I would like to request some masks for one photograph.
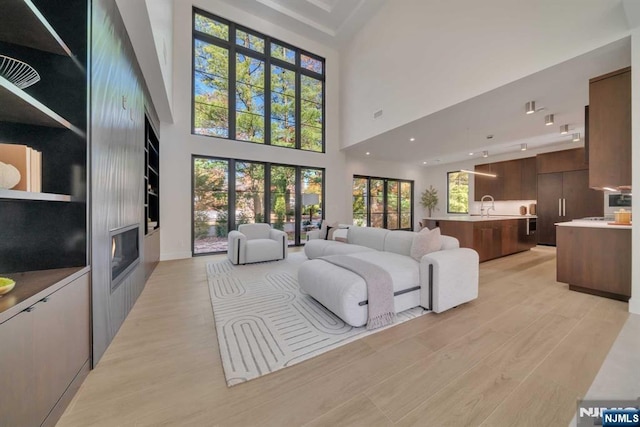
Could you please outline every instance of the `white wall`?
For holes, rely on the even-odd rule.
[[[197,7],[322,56],[326,59],[326,154],[316,153],[244,142],[191,135],[192,33],[192,2],[174,1],[174,30],[173,80],[174,124],[163,123],[160,131],[161,161],[161,180],[160,184],[161,200],[161,260],[191,257],[191,154],[274,162],[325,168],[326,192],[325,198],[326,204],[325,215],[327,219],[344,221],[349,218],[349,204],[350,184],[345,186],[345,155],[339,151],[339,56],[335,50],[309,40],[217,0],[195,0],[193,4]]]
[[[151,26],[152,33],[159,64],[170,108],[173,106],[173,32],[173,0],[145,0]]]
[[[621,0],[511,0],[455,1],[388,0],[378,13],[354,38],[342,53],[342,143],[346,147],[539,71],[629,35]],[[373,120],[373,112],[383,108],[383,117]]]
[[[171,43],[173,28],[173,23],[171,15],[173,8],[173,0],[115,0],[141,69],[150,94],[151,100],[160,120],[166,122],[173,122],[171,76],[172,66],[167,63],[171,61]],[[167,44],[167,56],[163,53]]]
[[[634,29],[632,33],[632,143],[632,188],[637,190],[640,189],[640,85],[637,83],[640,82],[640,26]],[[640,222],[636,219],[632,229],[632,297],[629,303],[629,311],[636,314],[640,314]],[[636,213],[638,216],[638,208],[636,208]]]

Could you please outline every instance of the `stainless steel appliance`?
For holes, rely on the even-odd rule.
[[[526,234],[527,236],[536,234],[537,226],[537,218],[527,218],[526,221]]]
[[[607,206],[616,210],[620,208],[627,208],[628,211],[632,206],[632,194],[616,193],[611,193],[607,195]]]

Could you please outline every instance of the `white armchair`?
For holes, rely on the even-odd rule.
[[[259,223],[257,224],[242,224],[238,227],[238,231],[231,231],[228,235],[228,249],[227,254],[230,261],[235,265],[285,259],[287,256],[288,245],[286,232],[272,229],[270,225]]]

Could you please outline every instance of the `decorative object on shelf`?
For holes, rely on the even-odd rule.
[[[0,75],[20,89],[24,89],[40,81],[40,75],[35,69],[28,64],[22,61],[4,55],[0,55]]]
[[[15,286],[15,281],[12,279],[4,277],[0,277],[0,296],[5,294],[11,291]]]
[[[430,187],[423,192],[421,198],[421,204],[428,212],[428,217],[431,217],[432,210],[438,210],[437,206],[439,199],[438,200],[437,190],[431,184]]]
[[[15,144],[0,143],[0,161],[13,166],[18,170],[20,177],[19,181],[10,188],[17,190],[32,192],[42,192],[42,153],[31,148],[25,145]]]
[[[524,206],[520,206],[519,211],[520,215],[526,215],[527,213],[527,207],[523,205]]]
[[[537,206],[536,203],[531,203],[529,206],[529,211],[530,215],[536,215],[537,210]]]
[[[20,181],[21,177],[20,173],[16,167],[10,164],[0,162],[0,189],[11,189],[17,185]]]

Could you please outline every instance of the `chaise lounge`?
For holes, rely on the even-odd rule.
[[[410,256],[414,239],[418,233],[406,231],[392,231],[384,229],[354,226],[349,228],[346,243],[331,240],[311,239],[305,244],[305,254],[309,259],[300,268],[298,278],[301,289],[306,292],[351,326],[358,327],[365,325],[368,317],[367,298],[367,285],[360,275],[320,258],[338,254],[356,258],[375,264],[390,274],[393,284],[395,313],[419,306],[439,313],[477,298],[478,294],[479,266],[478,253],[471,249],[460,248],[458,240],[449,236],[441,236],[440,250],[422,256],[418,261]]]

